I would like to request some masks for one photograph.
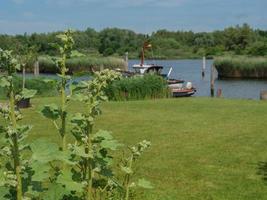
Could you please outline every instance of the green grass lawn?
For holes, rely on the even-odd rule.
[[[134,144],[144,139],[151,140],[152,148],[146,152],[138,164],[138,175],[143,176],[152,182],[155,188],[153,190],[139,191],[137,200],[175,200],[179,199],[237,200],[241,199],[254,200],[267,199],[267,185],[262,176],[258,174],[259,170],[259,163],[267,161],[267,103],[253,100],[232,100],[201,98],[184,98],[182,99],[169,99],[146,101],[118,102],[108,102],[103,105],[103,115],[97,120],[96,129],[110,130],[119,141],[126,144]],[[54,102],[55,98],[43,98],[33,100],[33,108],[24,111],[24,121],[34,125],[31,135],[31,139],[42,137],[47,137],[52,140],[57,140],[58,136],[52,124],[44,118],[37,111],[45,104]],[[84,108],[75,102],[69,109],[73,112]]]

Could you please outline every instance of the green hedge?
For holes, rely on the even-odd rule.
[[[109,69],[117,69],[115,68],[125,69],[126,65],[125,61],[122,59],[111,57],[97,57],[99,58],[93,57],[79,57],[77,58],[72,58],[67,60],[66,64],[69,69],[71,73],[86,71],[86,72],[90,72],[94,70],[98,71],[102,68]],[[43,73],[57,73],[58,71],[56,66],[52,59],[54,58],[47,56],[42,56],[37,60],[39,60],[39,64],[40,72]]]
[[[143,76],[137,76],[129,78],[124,78],[120,80],[118,80],[114,82],[107,88],[106,93],[110,100],[118,101],[137,100],[149,99],[162,98],[169,97],[169,91],[166,80],[165,81],[162,77],[155,75],[147,75]]]

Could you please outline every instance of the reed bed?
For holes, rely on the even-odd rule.
[[[232,78],[230,77],[237,78],[267,78],[267,58],[263,57],[255,57],[237,56],[233,57],[229,56],[227,57],[221,57],[215,58],[214,65],[216,68],[218,72],[219,77],[223,77],[228,78],[226,77]]]
[[[146,75],[144,76],[137,76],[129,78],[125,78],[116,81],[111,84],[106,91],[106,93],[110,100],[117,101],[139,100],[148,99],[164,98],[169,97],[169,91],[166,80],[165,81],[162,77],[155,75]]]
[[[83,72],[87,72],[98,71],[102,69],[117,69],[117,68],[121,69],[125,69],[126,67],[126,63],[123,59],[112,57],[79,57],[75,58],[72,58],[67,60],[66,64],[70,71],[70,73]],[[57,73],[58,71],[57,67],[53,61],[53,57],[46,56],[42,56],[37,60],[39,60],[39,64],[40,72],[43,73]]]

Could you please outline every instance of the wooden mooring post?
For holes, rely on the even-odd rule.
[[[36,61],[34,64],[34,76],[39,76],[39,61]]]
[[[128,68],[129,63],[128,62],[128,55],[129,55],[127,51],[125,54],[125,61],[126,65],[125,70],[126,71],[130,70]]]
[[[204,55],[203,59],[202,68],[202,78],[203,80],[205,76],[206,62],[206,58]]]
[[[219,98],[223,97],[222,96],[222,89],[220,87],[217,91],[217,95],[215,95]]]
[[[210,91],[211,97],[214,97],[214,93],[215,87],[214,88],[215,82],[214,76],[215,74],[215,70],[214,65],[211,65],[211,69],[210,80]]]
[[[262,100],[266,101],[267,99],[267,91],[265,90],[264,90],[260,92],[260,100]]]

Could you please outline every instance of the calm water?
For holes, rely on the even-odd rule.
[[[149,61],[149,60],[145,63],[152,63],[164,66],[164,73],[168,73],[170,67],[174,67],[171,76],[172,78],[181,79],[187,81],[191,81],[196,88],[197,88],[197,92],[195,96],[210,96],[210,67],[214,61],[208,59],[207,64],[205,77],[202,81],[201,72],[202,60],[165,60]],[[220,88],[222,91],[223,97],[228,98],[233,98],[254,99],[259,99],[259,95],[261,90],[267,90],[267,81],[259,80],[215,80],[215,91]],[[140,60],[129,60],[129,69],[131,70],[131,65],[140,63]]]

